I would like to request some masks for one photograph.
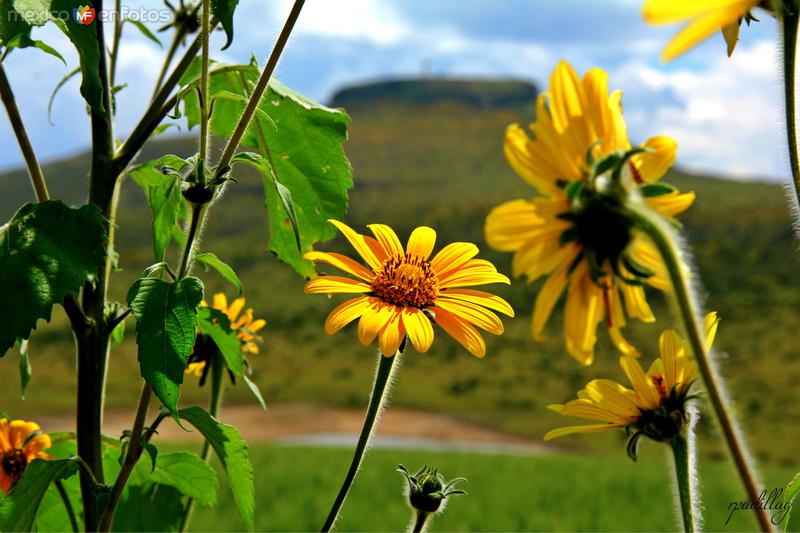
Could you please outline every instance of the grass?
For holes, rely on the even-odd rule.
[[[463,476],[469,480],[464,486],[469,495],[450,498],[445,511],[434,520],[431,531],[674,531],[678,523],[665,447],[648,442],[643,445],[641,462],[635,464],[625,457],[623,449],[611,456],[556,454],[537,456],[511,456],[376,449],[369,453],[337,523],[338,531],[400,531],[408,524],[411,514],[402,492],[405,481],[395,470],[399,462],[414,470],[425,464],[437,467],[448,478]],[[317,531],[324,520],[351,456],[352,450],[255,445],[251,452],[255,467],[257,499],[256,531]],[[701,465],[701,480],[707,531],[753,531],[756,525],[747,511],[736,512],[727,525],[729,503],[743,499],[738,485],[727,465],[705,460]],[[222,488],[217,509],[197,508],[193,524],[193,531],[234,531],[243,529],[228,489]],[[769,468],[764,475],[768,487],[783,487],[791,478],[789,470]]]
[[[667,180],[699,195],[696,204],[682,217],[704,290],[706,307],[717,310],[723,319],[717,339],[721,368],[729,383],[737,415],[749,435],[753,451],[762,462],[800,470],[795,443],[800,442],[800,403],[796,399],[800,372],[796,335],[800,327],[800,287],[797,283],[798,261],[782,189],[776,184],[736,182],[674,171]],[[476,109],[452,104],[426,106],[367,106],[354,112],[347,152],[353,164],[355,183],[347,222],[361,229],[368,222],[389,222],[404,238],[415,225],[428,224],[439,231],[439,244],[462,240],[476,242],[501,271],[510,273],[510,256],[489,251],[481,231],[488,210],[504,200],[531,196],[534,192],[509,169],[500,150],[505,125],[531,119],[509,110]],[[363,408],[373,372],[373,351],[359,346],[353,327],[328,338],[321,327],[334,302],[322,297],[302,294],[303,280],[265,252],[268,235],[259,178],[245,173],[232,185],[211,216],[203,241],[203,250],[213,252],[233,266],[244,282],[249,305],[268,320],[263,353],[254,360],[256,379],[268,402],[299,402]],[[487,358],[477,361],[439,331],[429,355],[409,353],[399,374],[392,401],[394,406],[440,412],[537,438],[563,420],[546,410],[547,404],[567,401],[589,380],[600,376],[625,381],[602,327],[595,365],[583,369],[564,353],[559,309],[554,313],[545,342],[535,344],[530,337],[530,311],[538,287],[519,282],[497,289],[518,311],[501,338],[489,336]],[[0,360],[0,370],[11,385],[0,387],[0,409],[22,417],[74,410],[74,351],[65,318],[59,308],[51,325],[42,325],[30,342],[34,373],[27,400],[20,400],[14,378],[18,358],[10,353]],[[128,286],[152,260],[148,210],[143,193],[130,180],[123,185],[119,226],[120,271],[112,279],[112,297],[123,301]],[[108,400],[110,407],[131,407],[140,390],[132,321],[126,339],[111,357]],[[45,169],[52,195],[76,204],[85,200],[86,158],[77,157]],[[632,322],[625,332],[644,353],[645,365],[654,357],[659,330],[671,325],[668,301],[654,292],[651,297],[658,322],[652,326]],[[20,202],[32,199],[24,172],[1,176],[0,221],[9,219]],[[142,160],[172,152],[186,155],[194,148],[193,140],[170,140],[151,143]],[[716,459],[724,455],[711,423],[701,424],[701,451]],[[565,444],[583,448],[610,448],[609,439],[569,439]],[[207,392],[189,382],[182,392],[186,402],[203,401]],[[203,274],[208,294],[218,290],[233,291],[213,273]],[[238,386],[227,394],[229,402],[251,402],[245,387]],[[351,253],[340,238],[318,248]]]

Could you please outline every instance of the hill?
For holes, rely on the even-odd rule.
[[[775,184],[735,181],[674,171],[667,180],[699,195],[696,204],[683,218],[704,285],[707,307],[718,310],[723,319],[717,343],[739,416],[751,432],[756,453],[772,461],[795,462],[800,430],[800,406],[795,397],[800,370],[794,333],[800,329],[800,291],[796,282],[799,265],[781,187]],[[439,244],[459,240],[478,242],[484,256],[497,262],[501,271],[510,272],[510,256],[489,251],[482,238],[483,219],[491,207],[505,200],[531,195],[531,189],[509,169],[502,156],[502,134],[508,122],[530,122],[531,116],[518,108],[482,108],[462,102],[415,103],[365,99],[350,109],[353,120],[347,151],[354,168],[355,187],[347,222],[358,228],[375,221],[391,224],[404,239],[415,225],[428,224],[439,231]],[[256,378],[269,402],[298,401],[362,408],[372,378],[374,351],[360,347],[352,327],[328,339],[321,326],[332,305],[324,297],[302,295],[303,281],[265,251],[268,235],[259,177],[242,172],[211,215],[202,246],[232,264],[244,281],[249,306],[268,320],[263,353],[255,359]],[[440,333],[429,355],[407,354],[395,388],[394,405],[441,412],[533,437],[564,421],[546,410],[547,404],[569,400],[582,385],[596,376],[625,380],[604,335],[595,366],[582,369],[563,352],[560,315],[556,312],[544,343],[534,344],[530,336],[530,312],[536,288],[520,282],[499,290],[518,311],[502,338],[490,338],[487,358],[477,361]],[[63,313],[57,312],[53,325],[41,327],[31,342],[34,373],[28,400],[20,401],[16,386],[0,387],[0,407],[5,411],[32,414],[72,408],[74,359]],[[112,296],[122,301],[127,287],[151,261],[148,208],[142,193],[130,179],[123,184],[119,221],[119,271],[114,275]],[[131,406],[139,390],[135,347],[130,334],[111,358],[109,400],[110,406]],[[78,204],[86,198],[86,154],[44,168],[53,195]],[[0,175],[0,220],[9,220],[17,203],[34,199],[24,172]],[[654,293],[657,325],[631,324],[630,339],[643,349],[646,362],[654,356],[657,332],[670,324],[667,303]],[[189,154],[193,149],[193,139],[156,139],[146,148],[146,159],[167,153]],[[564,445],[612,447],[621,455],[621,437],[565,439]],[[15,383],[16,358],[10,353],[0,363],[6,383]],[[211,272],[205,276],[207,292],[230,289]],[[207,392],[190,383],[184,393],[186,401],[201,401]],[[251,401],[241,385],[227,393],[230,402]],[[349,251],[340,239],[323,247]],[[716,441],[710,439],[703,449],[720,454]]]

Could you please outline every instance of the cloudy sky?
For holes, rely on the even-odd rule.
[[[757,15],[761,22],[743,30],[741,40],[732,60],[727,58],[721,36],[714,37],[683,58],[666,65],[658,60],[659,51],[677,28],[645,26],[640,17],[640,0],[308,0],[277,73],[283,82],[313,98],[326,101],[339,86],[375,79],[423,75],[528,78],[543,85],[559,58],[569,59],[580,72],[597,65],[609,71],[612,87],[623,89],[626,119],[634,141],[656,134],[669,134],[680,142],[679,163],[686,168],[736,177],[784,180],[788,174],[784,143],[776,22],[763,12]],[[67,59],[69,67],[35,50],[16,51],[4,62],[35,147],[44,161],[50,161],[87,147],[88,124],[75,79],[56,98],[51,126],[46,111],[51,90],[78,62],[68,43],[51,24],[35,31],[34,37],[51,42]],[[119,95],[118,135],[123,136],[132,128],[147,102],[162,61],[163,50],[127,25],[119,64],[118,81],[130,84]],[[246,62],[253,51],[263,62],[291,4],[291,0],[240,0],[235,19],[236,43],[213,57],[228,61]],[[0,119],[0,171],[23,164],[4,113]],[[154,17],[163,4],[156,0],[123,0],[132,12]],[[221,34],[214,39],[217,51],[222,44]]]

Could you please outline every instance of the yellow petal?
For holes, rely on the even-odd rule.
[[[651,152],[646,152],[636,155],[631,159],[637,168],[640,176],[646,183],[653,183],[661,179],[675,162],[677,155],[677,143],[672,137],[662,135],[652,137],[646,140],[642,146],[654,150]]]
[[[695,192],[682,193],[674,192],[652,197],[645,198],[646,203],[653,209],[659,212],[666,217],[673,217],[689,208],[694,203],[695,197]]]
[[[486,346],[484,340],[478,331],[465,320],[439,307],[432,307],[430,310],[434,313],[436,323],[447,333],[454,339],[468,350],[472,354],[478,357],[484,357],[486,352]]]
[[[704,324],[706,336],[705,348],[708,353],[711,350],[716,334],[720,320],[716,312],[711,311],[704,318]]]
[[[348,257],[342,254],[325,252],[312,251],[304,254],[304,258],[311,261],[326,263],[345,272],[358,277],[366,281],[371,281],[374,277],[374,273],[369,270],[359,263]]]
[[[371,291],[371,287],[364,283],[349,278],[334,276],[320,276],[307,282],[304,288],[304,292],[308,294],[333,293],[366,293]]]
[[[227,299],[224,293],[217,293],[213,295],[212,308],[221,311],[225,312],[228,306],[227,303]]]
[[[748,12],[754,5],[754,0],[729,0],[720,2],[721,5],[714,10],[693,20],[675,36],[662,53],[662,60],[669,61],[684,53],[724,27],[736,22]]]
[[[449,244],[437,253],[431,261],[431,265],[440,278],[464,264],[478,254],[479,250],[476,245],[471,243],[459,242]]]
[[[405,254],[402,245],[393,229],[388,226],[381,224],[371,224],[367,226],[373,233],[377,241],[378,241],[389,256],[404,256]]]
[[[544,436],[544,440],[546,441],[572,434],[581,433],[589,434],[607,430],[619,428],[624,426],[617,424],[612,424],[609,423],[605,424],[590,424],[562,427],[550,431]]]
[[[540,241],[551,234],[557,236],[571,225],[567,222],[556,217],[557,215],[568,211],[567,205],[562,201],[538,200],[514,200],[497,206],[491,210],[486,219],[485,226],[485,234],[487,242],[491,247],[501,251],[516,251],[533,240]]]
[[[429,318],[419,309],[411,307],[406,307],[401,312],[402,321],[409,338],[414,346],[419,352],[424,353],[428,351],[434,339],[434,332]]]
[[[646,0],[642,10],[642,14],[645,21],[651,24],[670,24],[683,21],[716,11],[734,9],[742,9],[745,4],[749,6],[745,12],[757,4],[759,0]]]
[[[328,221],[335,226],[345,237],[350,243],[356,251],[374,271],[380,270],[382,263],[377,257],[365,240],[363,236],[357,233],[344,223],[332,219]]]
[[[406,250],[408,255],[415,255],[423,258],[424,259],[428,259],[434,248],[436,240],[436,232],[432,228],[424,226],[416,228],[411,234],[408,241]]]
[[[367,346],[372,343],[377,335],[390,319],[394,311],[394,306],[387,304],[379,299],[374,297],[369,297],[369,306],[363,313],[359,321],[358,328],[358,333],[359,339],[362,345]]]
[[[662,362],[665,382],[668,391],[678,383],[678,358],[684,357],[684,348],[681,337],[672,329],[663,331],[660,336],[659,343],[660,358]]]
[[[325,323],[325,332],[330,335],[336,332],[354,320],[360,317],[368,307],[368,297],[359,297],[342,303],[331,311]]]
[[[532,329],[534,340],[542,340],[542,332],[557,302],[567,285],[569,264],[565,262],[550,276],[542,287],[536,298],[532,319]]]
[[[638,361],[634,358],[624,354],[620,359],[620,364],[629,380],[640,401],[642,406],[648,409],[654,409],[660,404],[660,398],[658,392],[654,384],[644,372]]]
[[[394,308],[387,322],[379,333],[379,343],[381,351],[384,356],[390,357],[396,354],[406,334],[400,315],[400,308]]]
[[[727,53],[728,57],[731,57],[733,53],[739,38],[740,24],[739,19],[737,21],[726,26],[722,28],[723,37],[726,42],[727,48]]]
[[[492,311],[471,303],[442,299],[436,301],[437,306],[455,315],[460,317],[481,328],[494,334],[499,335],[503,333],[504,329],[502,322]]]
[[[234,322],[242,309],[246,303],[245,298],[241,297],[234,300],[227,309],[226,314],[231,322]]]
[[[479,305],[496,311],[504,314],[510,317],[515,317],[514,311],[510,304],[500,297],[487,292],[469,289],[448,289],[440,293],[440,298],[464,301]]]

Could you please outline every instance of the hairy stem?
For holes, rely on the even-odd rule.
[[[294,4],[264,68],[255,86],[241,117],[228,141],[217,167],[220,171],[230,165],[241,140],[249,124],[257,109],[261,99],[267,88],[272,75],[302,9],[305,0],[295,0]]]
[[[171,43],[165,56],[163,64],[154,87],[153,100],[158,95],[172,61],[186,34],[186,30],[183,25],[176,28]]]
[[[795,196],[798,202],[797,206],[800,210],[800,161],[798,151],[796,104],[796,59],[798,24],[800,17],[797,12],[785,13],[781,19],[783,47],[783,71],[787,136],[790,166],[792,174]]]
[[[0,62],[0,96],[8,115],[10,124],[13,130],[21,151],[38,201],[42,202],[49,199],[49,195],[44,177],[40,166],[32,146],[17,106],[16,100],[2,64]]]
[[[672,438],[670,443],[673,453],[677,487],[684,530],[689,533],[693,533],[696,529],[694,514],[696,508],[695,503],[695,496],[692,489],[693,472],[691,472],[692,462],[690,459],[690,451],[687,439],[683,434],[679,434]]]
[[[679,311],[708,394],[726,443],[748,496],[751,501],[758,501],[760,492],[743,441],[732,417],[723,390],[722,381],[713,363],[705,343],[705,334],[697,312],[699,308],[690,284],[688,273],[680,258],[680,253],[671,229],[664,221],[662,217],[645,206],[632,206],[628,206],[637,219],[638,227],[648,235],[656,246],[667,268],[672,284]],[[761,529],[766,532],[772,530],[769,518],[764,510],[757,506],[754,510]]]
[[[207,153],[209,138],[208,128],[210,103],[209,66],[209,50],[210,18],[211,20],[210,8],[211,0],[202,0],[202,20],[201,39],[202,43],[201,52],[201,74],[199,101],[200,107],[200,127],[199,150],[199,160],[205,164],[208,163]],[[200,185],[205,185],[206,182],[205,173],[198,173],[197,179]]]
[[[121,0],[115,0],[114,19],[114,30],[112,43],[112,47],[110,55],[109,72],[109,83],[112,89],[115,85],[115,81],[116,69],[118,61],[119,47],[121,41],[123,24],[122,26],[121,11]]]
[[[224,384],[223,380],[226,368],[224,360],[219,353],[213,353],[208,362],[211,366],[211,382],[208,413],[213,417],[218,418],[224,391]],[[179,530],[181,532],[186,532],[189,526],[195,505],[195,501],[190,497],[185,506],[184,511]],[[209,461],[211,450],[210,443],[206,440],[203,445],[200,458],[205,462]]]
[[[367,409],[363,427],[349,468],[339,492],[321,529],[322,533],[330,531],[334,524],[360,467],[373,431],[374,426],[388,395],[388,384],[392,375],[395,364],[402,352],[402,348],[395,356],[387,356],[379,353],[379,358],[373,386]]]
[[[424,531],[430,514],[426,512],[417,510],[415,512],[415,518],[412,530],[415,533],[420,533]]]
[[[107,508],[102,520],[99,531],[106,532],[111,530],[114,514],[126,484],[132,473],[142,453],[143,445],[144,425],[152,394],[152,390],[149,384],[145,383],[141,393],[127,451],[119,474],[112,488]]]

